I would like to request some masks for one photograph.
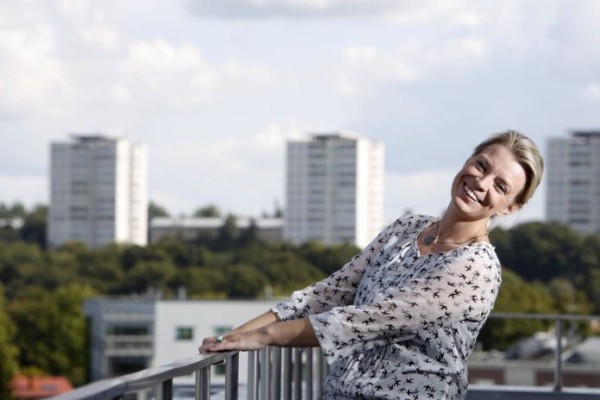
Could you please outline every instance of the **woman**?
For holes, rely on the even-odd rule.
[[[539,150],[529,138],[515,131],[508,131],[492,137],[479,145],[455,177],[451,187],[451,201],[441,219],[417,214],[399,218],[379,234],[368,246],[341,269],[325,279],[293,294],[289,301],[246,323],[223,337],[204,339],[199,351],[258,350],[269,345],[303,347],[320,346],[331,368],[324,386],[326,399],[463,399],[467,388],[466,359],[474,348],[477,336],[493,307],[501,281],[500,265],[488,236],[488,226],[492,218],[518,211],[533,194],[541,179],[544,164]]]

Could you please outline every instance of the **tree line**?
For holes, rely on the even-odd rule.
[[[5,384],[15,371],[66,376],[77,385],[86,382],[87,354],[80,350],[86,348],[87,330],[82,310],[83,300],[98,295],[128,295],[159,291],[164,298],[173,298],[182,287],[190,299],[239,298],[263,298],[270,295],[285,296],[337,270],[360,250],[352,245],[326,246],[313,241],[299,246],[288,243],[265,243],[258,238],[255,226],[242,230],[237,229],[234,216],[227,216],[223,225],[215,235],[199,237],[190,242],[173,236],[144,247],[112,244],[98,249],[90,249],[80,243],[67,243],[56,249],[45,249],[45,207],[39,206],[29,209],[0,205],[0,220],[19,216],[24,221],[20,227],[0,225],[0,358],[0,381]],[[494,309],[500,312],[557,313],[600,313],[600,235],[582,236],[562,225],[533,222],[507,229],[495,228],[490,235],[503,265],[503,284]],[[484,348],[506,349],[517,339],[546,327],[544,322],[490,320],[482,333],[480,342]],[[214,214],[218,209],[203,207],[197,212]],[[161,207],[154,204],[153,216]]]

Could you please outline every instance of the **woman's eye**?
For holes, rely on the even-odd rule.
[[[500,184],[496,184],[497,191],[498,189],[501,193],[506,194],[507,192],[507,190],[505,186]]]
[[[484,166],[482,162],[481,161],[477,161],[476,163],[477,169],[481,170],[482,171],[484,170]]]

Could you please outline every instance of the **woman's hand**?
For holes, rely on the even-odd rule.
[[[199,349],[200,354],[224,351],[245,351],[260,350],[264,348],[268,345],[268,336],[264,328],[261,328],[246,332],[231,332],[222,336],[216,337],[209,337],[204,339]]]

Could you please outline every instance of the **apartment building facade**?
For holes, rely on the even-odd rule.
[[[55,247],[69,241],[79,241],[93,248],[116,242],[143,245],[147,244],[147,151],[145,145],[131,142],[127,139],[96,135],[72,135],[70,141],[52,143],[50,158],[50,196],[48,222],[48,242],[50,246]]]
[[[578,232],[585,234],[600,233],[600,131],[573,131],[570,137],[552,138],[548,140],[546,167],[547,171],[546,184],[547,189],[546,204],[547,220],[559,222],[566,224]]]
[[[284,230],[284,239],[298,244],[313,240],[328,244],[350,243],[361,247],[369,243],[383,226],[384,144],[353,134],[335,132],[330,134],[317,134],[303,140],[290,141],[287,145],[286,198],[286,208]]]

